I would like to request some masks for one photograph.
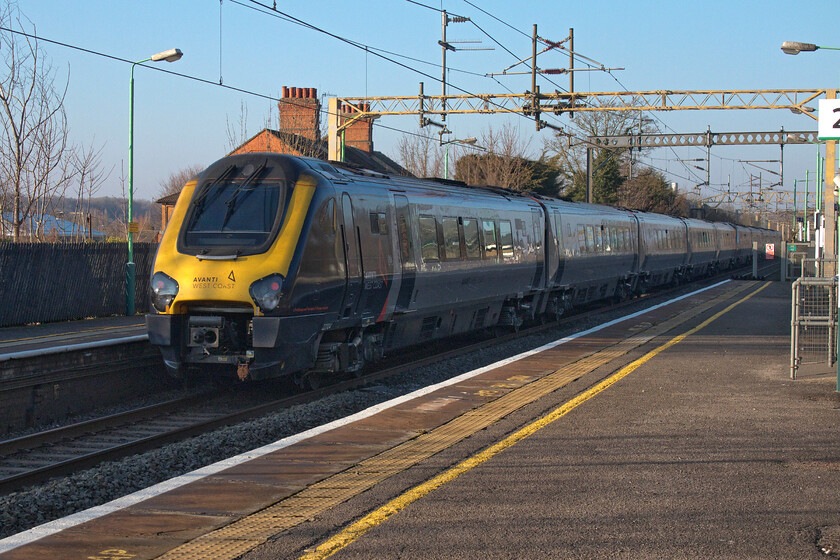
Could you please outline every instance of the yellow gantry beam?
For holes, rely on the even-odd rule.
[[[364,109],[368,103],[370,109],[353,113],[353,117],[374,117],[396,115],[488,114],[501,113],[518,113],[533,115],[538,113],[595,112],[705,110],[766,109],[789,109],[816,118],[812,113],[816,110],[809,104],[826,95],[826,89],[783,89],[779,90],[696,90],[674,91],[669,90],[626,92],[557,93],[487,94],[465,95],[427,95],[384,97],[343,97],[338,100],[345,104]]]

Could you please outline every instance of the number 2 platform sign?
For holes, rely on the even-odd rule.
[[[840,99],[828,99],[826,100],[819,100],[818,137],[821,140],[836,140],[840,139]]]

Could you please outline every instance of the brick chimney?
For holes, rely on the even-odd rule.
[[[317,88],[301,88],[282,86],[282,99],[278,102],[279,116],[278,131],[299,135],[314,141],[320,141],[320,103],[317,96]]]
[[[363,118],[355,121],[345,128],[345,145],[354,147],[369,153],[373,151],[372,131],[373,119]],[[360,112],[370,110],[370,104],[365,104],[358,107],[348,104],[342,104],[341,111],[342,123],[354,117]]]

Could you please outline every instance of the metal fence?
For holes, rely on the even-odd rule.
[[[125,272],[128,252],[126,243],[0,243],[0,327],[45,322],[63,321],[93,317],[125,314]],[[150,273],[157,245],[152,243],[134,243],[136,274],[135,308],[140,312],[148,310],[148,287]]]
[[[795,379],[799,369],[807,365],[825,364],[828,368],[836,362],[837,308],[837,277],[803,277],[796,280],[792,286],[791,343],[791,378]]]
[[[837,258],[805,258],[801,260],[800,269],[800,276],[805,277],[809,277],[820,278],[818,277],[829,278],[834,277],[837,273]]]

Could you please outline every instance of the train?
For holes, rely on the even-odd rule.
[[[150,342],[159,347],[169,373],[180,379],[194,371],[246,381],[286,376],[301,384],[335,374],[358,373],[367,365],[408,346],[484,329],[517,329],[525,322],[558,318],[572,308],[599,300],[630,298],[661,286],[685,282],[751,262],[754,242],[762,255],[767,244],[781,244],[780,232],[557,199],[503,188],[472,186],[454,181],[388,175],[334,162],[274,153],[251,153],[224,157],[185,184],[159,245],[150,280],[150,313],[145,317]]]

